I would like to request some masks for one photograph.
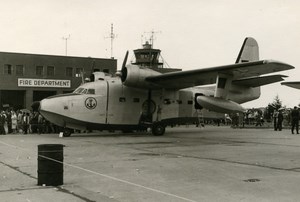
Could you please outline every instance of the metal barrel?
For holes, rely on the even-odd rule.
[[[55,186],[62,185],[63,183],[63,149],[64,145],[60,144],[40,144],[42,145],[38,145],[38,181],[37,185],[50,186]]]

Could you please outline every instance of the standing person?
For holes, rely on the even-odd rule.
[[[278,111],[275,110],[273,115],[274,125],[274,130],[277,131],[277,123],[278,115]]]
[[[297,107],[298,106],[295,106],[291,113],[291,120],[292,126],[291,130],[292,134],[294,134],[294,130],[296,127],[296,131],[298,135],[299,133],[299,120],[300,116],[299,111]]]
[[[262,119],[261,114],[259,113],[257,113],[256,120],[256,125],[254,126],[262,126],[262,121],[261,123]]]
[[[29,121],[30,117],[29,113],[24,113],[23,120],[23,130],[24,134],[27,134],[28,133],[29,125]]]
[[[39,113],[36,111],[34,111],[31,115],[30,120],[30,124],[31,132],[33,133],[37,133],[38,131],[38,117]]]
[[[5,120],[4,111],[1,111],[0,116],[0,135],[5,135],[6,134],[4,126],[5,122]]]
[[[7,132],[8,134],[12,133],[12,124],[11,113],[11,109],[7,109],[6,111],[6,115],[7,119],[6,117],[7,123]]]
[[[7,116],[5,111],[3,111],[1,112],[2,118],[4,120],[2,120],[4,123],[4,134],[8,134],[8,129],[7,120]]]
[[[20,132],[21,133],[23,129],[22,122],[23,124],[23,113],[22,112],[18,110],[17,113],[17,132]]]
[[[44,133],[44,120],[43,116],[39,113],[38,114],[38,134],[40,134]]]
[[[277,128],[280,132],[282,129],[283,115],[282,110],[279,110],[278,114],[277,123]]]
[[[13,110],[11,113],[11,119],[12,125],[11,129],[12,127],[12,132],[15,133],[17,132],[17,116],[15,112]]]

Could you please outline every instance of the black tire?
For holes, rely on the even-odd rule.
[[[66,128],[63,130],[63,137],[70,137],[72,133],[72,131],[70,129]]]
[[[164,135],[165,131],[165,126],[163,124],[159,123],[155,123],[154,125],[153,123],[152,130],[152,134],[155,136],[160,136]]]

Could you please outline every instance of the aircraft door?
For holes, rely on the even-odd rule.
[[[151,99],[151,91],[149,91],[147,101],[146,99],[142,105],[142,113],[140,119],[140,123],[146,123],[144,122],[151,123],[152,123],[153,115],[153,114],[156,110],[156,106],[155,102]]]
[[[98,104],[97,104],[98,106],[96,112],[98,114],[97,118],[100,123],[107,123],[107,114],[108,108],[107,110],[108,94],[108,83],[104,81],[99,96],[95,97]]]

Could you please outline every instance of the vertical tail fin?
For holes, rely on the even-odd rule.
[[[236,62],[237,63],[250,62],[259,60],[259,49],[257,41],[253,38],[249,37],[245,38],[245,39],[238,56]],[[259,97],[260,97],[261,92],[260,87],[249,87],[245,89],[245,87],[242,87],[238,85],[232,85],[237,89],[243,88],[241,90],[243,93],[239,95],[230,95],[233,97],[230,99],[239,100],[239,104],[240,103],[253,100],[258,98]]]
[[[259,51],[258,44],[254,38],[248,37],[246,38],[245,38],[244,42],[239,53],[239,54],[235,63],[241,63],[245,62],[258,61],[259,59]]]

